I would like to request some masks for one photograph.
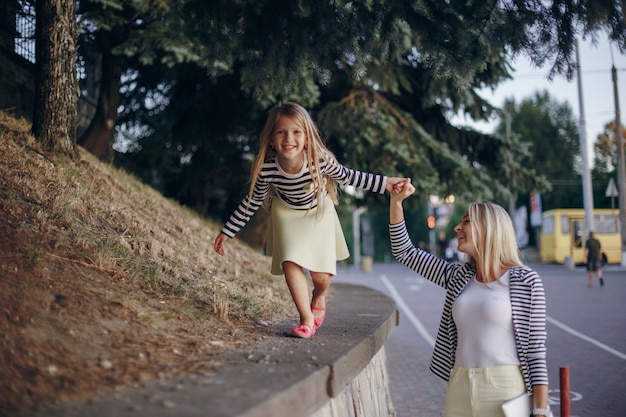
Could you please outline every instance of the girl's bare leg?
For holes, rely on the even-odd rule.
[[[285,274],[285,278],[293,300],[300,316],[300,324],[306,324],[313,328],[314,324],[314,317],[310,307],[309,296],[309,292],[307,278],[304,272],[300,266],[292,262],[287,261],[283,263],[283,270]]]
[[[311,275],[313,283],[314,288],[311,303],[312,306],[323,308],[325,304],[324,296],[332,281],[333,275],[328,273],[315,272],[311,271]],[[316,310],[313,312],[314,316],[319,317],[323,316],[325,312],[320,310]]]

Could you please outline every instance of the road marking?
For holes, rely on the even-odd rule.
[[[604,344],[581,333],[580,333],[566,325],[555,319],[548,316],[547,321],[553,324],[574,336],[593,344],[602,349],[617,356],[622,359],[626,360],[626,354],[618,351]]]
[[[429,333],[418,318],[413,314],[411,310],[391,283],[387,277],[384,274],[380,276],[382,282],[386,286],[395,302],[400,308],[408,318],[418,332],[431,347],[434,347],[434,339]]]

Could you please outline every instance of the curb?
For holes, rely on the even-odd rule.
[[[179,417],[257,417],[268,416],[277,417],[310,416],[338,394],[361,372],[384,345],[398,321],[399,314],[393,300],[387,296],[370,288],[347,284],[334,284],[328,302],[328,315],[323,326],[312,339],[300,339],[288,336],[293,323],[281,322],[268,328],[268,337],[250,348],[216,353],[214,358],[225,364],[209,372],[197,375],[186,375],[171,379],[144,382],[139,386],[106,392],[86,402],[62,404],[30,413],[32,417],[80,416],[101,417],[135,417],[145,415],[156,417],[174,416]]]

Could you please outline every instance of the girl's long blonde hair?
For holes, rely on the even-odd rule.
[[[499,280],[501,268],[508,269],[514,267],[524,266],[516,239],[515,232],[511,218],[503,207],[488,201],[483,202],[474,202],[469,205],[468,212],[473,241],[476,251],[478,260],[468,254],[468,262],[477,269],[478,274],[482,276],[483,282],[493,282]]]
[[[335,160],[335,156],[327,149],[322,140],[318,130],[306,109],[294,102],[289,102],[280,104],[271,109],[260,137],[259,150],[254,160],[251,168],[250,185],[248,199],[252,198],[253,192],[264,162],[276,157],[276,152],[271,145],[272,135],[279,117],[284,116],[289,117],[299,125],[305,133],[305,162],[309,167],[319,206],[323,204],[323,186],[326,189],[333,202],[337,203],[337,183],[330,178],[326,178],[325,186],[320,167],[320,161],[324,160],[329,163]]]

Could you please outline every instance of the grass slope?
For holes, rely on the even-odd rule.
[[[64,400],[91,397],[101,389],[123,386],[150,379],[206,370],[219,365],[209,355],[216,350],[243,347],[262,336],[257,330],[260,323],[283,320],[296,313],[283,278],[269,275],[269,260],[235,239],[229,243],[226,256],[220,258],[211,248],[220,226],[206,221],[122,171],[100,162],[81,148],[76,159],[72,159],[45,152],[29,134],[30,125],[0,112],[0,375],[0,415],[18,415],[32,408]]]

